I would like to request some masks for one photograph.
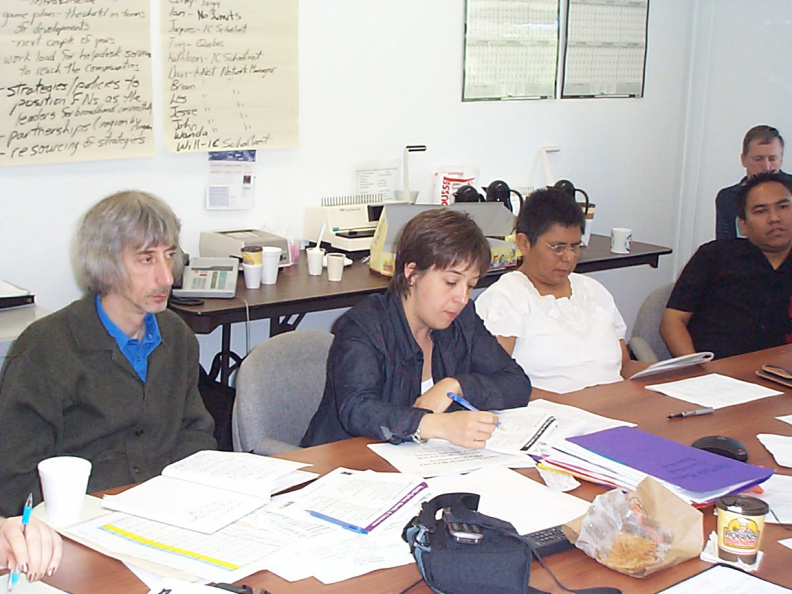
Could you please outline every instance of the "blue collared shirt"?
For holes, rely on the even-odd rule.
[[[126,357],[142,381],[146,382],[147,372],[147,360],[149,355],[161,343],[161,336],[155,316],[151,313],[147,313],[144,318],[145,332],[142,341],[127,336],[109,317],[104,310],[97,293],[96,298],[96,307],[100,320],[108,332],[116,341],[122,354]]]

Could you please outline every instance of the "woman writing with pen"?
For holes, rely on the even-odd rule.
[[[12,570],[18,568],[20,572],[26,575],[29,581],[35,581],[47,575],[51,576],[57,569],[60,563],[62,554],[62,543],[61,538],[57,533],[35,518],[31,518],[28,524],[23,528],[22,518],[18,516],[10,518],[0,518],[0,568],[4,567]]]
[[[362,435],[395,443],[439,437],[464,447],[483,448],[497,425],[497,416],[487,411],[527,405],[531,391],[530,380],[483,325],[469,300],[473,289],[490,264],[489,243],[469,215],[447,208],[422,212],[406,224],[397,243],[393,278],[386,294],[371,296],[342,315],[334,329],[335,338],[328,357],[326,384],[323,399],[300,445],[306,447]],[[451,399],[450,392],[463,398],[468,408]]]

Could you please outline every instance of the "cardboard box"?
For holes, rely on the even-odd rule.
[[[395,256],[395,244],[401,230],[408,221],[423,211],[439,208],[447,208],[467,212],[479,226],[489,241],[492,255],[490,269],[503,268],[517,264],[517,250],[514,242],[501,239],[513,233],[516,220],[515,215],[501,203],[491,202],[489,203],[456,203],[448,206],[408,204],[400,203],[386,204],[380,217],[371,245],[370,268],[374,271],[387,276],[393,276]]]

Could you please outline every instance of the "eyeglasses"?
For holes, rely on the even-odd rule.
[[[557,244],[553,245],[542,240],[541,241],[551,249],[556,256],[562,257],[568,251],[575,256],[579,256],[581,251],[581,243],[568,244],[564,243]]]

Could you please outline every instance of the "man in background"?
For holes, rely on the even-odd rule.
[[[781,171],[783,157],[784,143],[783,139],[776,128],[765,125],[759,125],[750,129],[745,135],[742,145],[741,162],[747,174],[739,183],[720,190],[716,198],[716,239],[734,238],[740,236],[737,221],[738,216],[737,205],[737,194],[739,189],[746,180],[758,174],[771,172],[780,173],[792,182],[792,176]]]
[[[32,492],[36,502],[42,500],[36,466],[41,460],[58,455],[79,456],[93,462],[88,492],[146,480],[159,474],[164,466],[200,450],[216,448],[212,421],[198,393],[199,348],[195,336],[177,315],[165,309],[173,280],[173,267],[180,261],[178,242],[180,223],[166,202],[144,192],[124,191],[102,200],[86,213],[77,233],[77,262],[88,290],[86,297],[30,325],[11,346],[0,380],[0,515],[18,515],[28,494]]]
[[[754,351],[792,342],[792,324],[790,317],[792,296],[792,183],[779,173],[761,173],[748,179],[737,194],[738,226],[745,238],[715,240],[701,246],[684,268],[669,299],[659,331],[673,356],[711,350],[718,358]]]

